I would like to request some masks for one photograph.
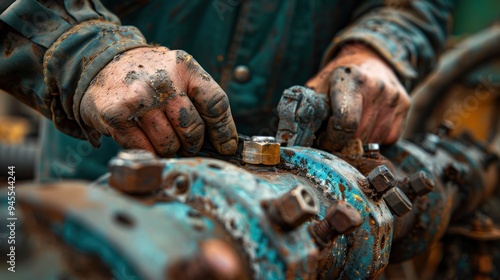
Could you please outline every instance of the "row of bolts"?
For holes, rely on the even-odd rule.
[[[393,214],[401,216],[410,211],[412,207],[409,197],[413,198],[427,194],[434,188],[434,183],[425,171],[421,171],[405,179],[399,188],[397,180],[385,166],[381,165],[377,167],[368,174],[367,179],[372,190],[375,194],[375,198],[383,198]],[[300,185],[269,203],[267,211],[271,221],[285,231],[293,230],[307,221],[318,213],[318,208],[310,191]],[[350,233],[362,224],[362,218],[358,211],[346,201],[336,200],[328,207],[324,219],[312,222],[308,229],[319,247],[324,248],[339,235]],[[126,150],[119,153],[116,160],[120,161],[143,162],[155,160],[155,155],[144,150]],[[117,172],[121,166],[114,166],[113,160],[110,164],[111,175],[109,182],[112,187],[131,193],[130,190],[123,189],[123,172]],[[370,157],[378,153],[378,144],[369,144],[364,147],[366,156]],[[177,185],[179,180],[174,180],[173,184]]]

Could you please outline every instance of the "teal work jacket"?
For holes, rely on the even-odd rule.
[[[303,84],[319,70],[322,64],[330,60],[344,43],[358,42],[371,46],[391,65],[405,86],[410,89],[433,67],[437,55],[444,46],[450,22],[451,2],[444,0],[382,1],[376,0],[184,0],[1,0],[0,5],[0,87],[51,120],[44,125],[43,142],[39,166],[39,175],[42,180],[74,177],[93,179],[105,172],[107,161],[120,149],[111,138],[104,137],[81,121],[79,114],[80,101],[92,79],[114,57],[128,50],[154,43],[174,49],[182,49],[193,55],[228,94],[233,114],[239,132],[245,134],[271,135],[277,126],[275,108],[283,90],[293,85]],[[235,75],[235,69],[245,69],[244,75]]]

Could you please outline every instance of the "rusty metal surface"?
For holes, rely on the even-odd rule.
[[[276,137],[278,142],[285,146],[302,146],[309,147],[313,144],[315,137],[315,132],[319,129],[323,122],[330,113],[330,108],[327,101],[326,95],[318,94],[312,90],[301,86],[294,86],[285,90],[279,103],[278,108],[279,116],[280,120],[278,130]]]

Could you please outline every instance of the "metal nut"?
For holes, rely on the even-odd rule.
[[[380,147],[378,143],[368,143],[368,144],[363,146],[364,153],[366,157],[373,158],[379,158],[380,156]]]
[[[424,137],[421,142],[421,146],[424,150],[433,155],[435,154],[438,148],[439,142],[440,144],[440,140],[439,136],[435,135],[436,134],[427,133]]]
[[[412,207],[412,204],[408,197],[406,196],[402,190],[397,187],[391,189],[385,194],[383,198],[392,213],[400,217],[411,211]]]
[[[414,174],[408,179],[410,179],[409,184],[413,191],[417,196],[422,196],[432,191],[435,185],[436,184],[432,181],[427,172],[423,171]]]
[[[126,150],[119,153],[117,157],[113,158],[109,163],[110,176],[109,179],[109,184],[114,188],[129,194],[142,194],[154,192],[160,188],[162,181],[163,164],[151,153],[143,150]]]
[[[318,206],[314,199],[312,194],[306,189],[300,185],[272,202],[269,207],[268,212],[272,221],[283,229],[286,230],[291,230],[298,227],[318,213]]]
[[[250,141],[244,141],[243,145],[242,158],[243,161],[250,164],[254,164],[275,165],[279,163],[280,159],[280,144],[276,142],[274,137],[253,136]]]
[[[340,200],[332,203],[332,204],[327,210],[325,218],[329,223],[331,227],[331,229],[335,230],[338,234],[348,234],[361,225],[362,221],[361,217],[359,213],[355,208],[345,201]]]
[[[380,165],[375,168],[368,174],[367,178],[373,188],[374,188],[378,195],[382,195],[392,188],[398,184],[396,179],[385,165]]]
[[[362,218],[358,211],[346,201],[339,200],[334,202],[328,208],[324,219],[310,226],[309,230],[318,245],[322,248],[327,246],[331,240],[332,240],[337,236],[343,234],[349,234],[362,224]]]

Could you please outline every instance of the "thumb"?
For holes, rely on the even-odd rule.
[[[330,151],[336,151],[341,149],[346,145],[349,140],[353,138],[359,126],[361,120],[363,100],[361,92],[364,81],[364,75],[355,67],[342,66],[333,70],[330,77],[330,85],[329,90],[330,102],[332,110],[332,115],[329,119],[326,128],[318,138],[318,144],[320,148]]]

